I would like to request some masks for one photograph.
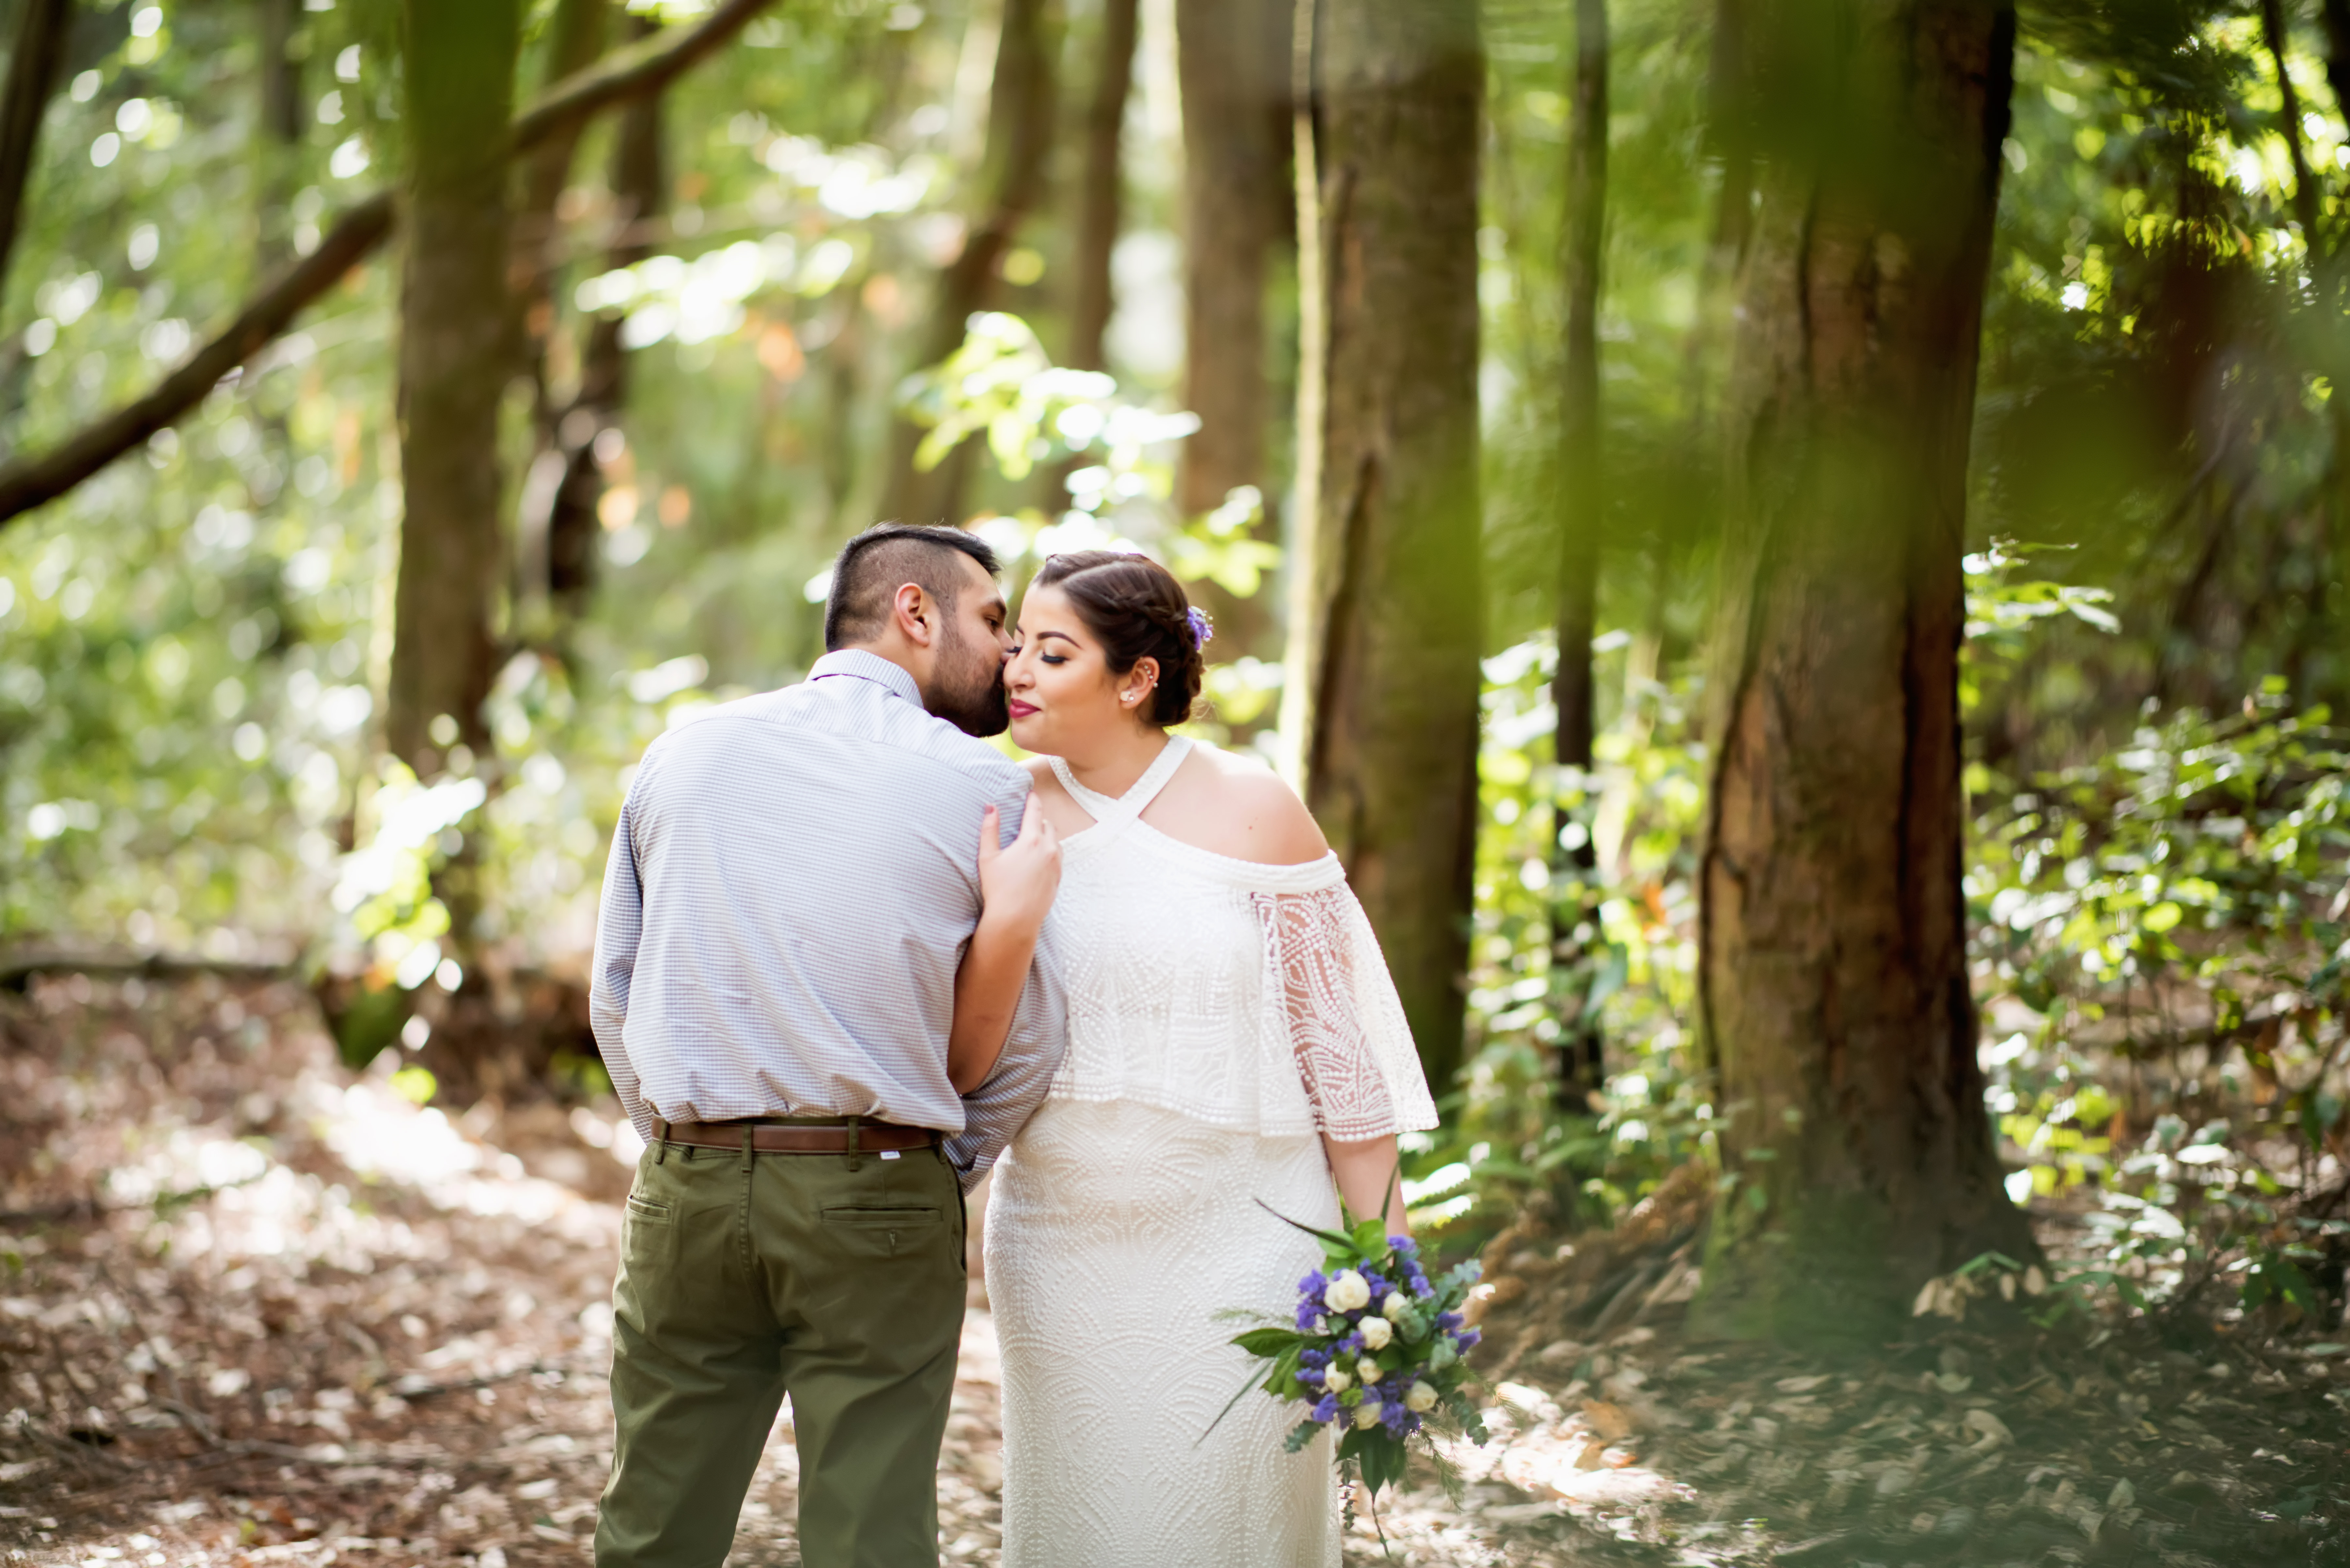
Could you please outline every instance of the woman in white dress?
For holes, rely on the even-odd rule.
[[[986,1231],[987,1277],[1003,1356],[1004,1568],[1334,1568],[1339,1560],[1338,1504],[1329,1433],[1293,1456],[1282,1447],[1302,1407],[1252,1392],[1215,1425],[1253,1364],[1227,1342],[1243,1325],[1217,1315],[1235,1308],[1287,1317],[1301,1278],[1319,1264],[1319,1246],[1274,1215],[1326,1228],[1346,1204],[1405,1231],[1395,1172],[1396,1135],[1438,1120],[1388,973],[1336,857],[1294,793],[1260,763],[1166,734],[1197,699],[1207,628],[1170,573],[1141,556],[1087,552],[1050,557],[1025,596],[1006,678],[1014,742],[1038,756],[1034,800],[1064,838],[1064,870],[1053,921],[1069,1001],[1069,1049],[1047,1099],[997,1167]]]

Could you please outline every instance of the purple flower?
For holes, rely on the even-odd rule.
[[[1417,1426],[1417,1417],[1398,1401],[1384,1404],[1380,1418],[1390,1433],[1399,1437],[1406,1435],[1409,1428],[1407,1424]]]
[[[1336,1394],[1326,1394],[1312,1407],[1310,1414],[1313,1420],[1318,1423],[1327,1423],[1336,1418],[1339,1411],[1339,1402]]]
[[[1320,1271],[1311,1272],[1300,1281],[1298,1288],[1302,1296],[1319,1302],[1329,1282]]]
[[[1302,1351],[1300,1359],[1303,1366],[1317,1372],[1326,1367],[1331,1358],[1329,1353],[1319,1349],[1308,1348]]]
[[[1482,1340],[1482,1331],[1472,1328],[1455,1334],[1454,1339],[1456,1350],[1464,1353]]]
[[[1193,648],[1202,648],[1213,636],[1212,627],[1208,616],[1196,606],[1187,609],[1187,620]]]
[[[1439,1314],[1436,1321],[1438,1327],[1448,1331],[1457,1329],[1461,1325],[1462,1320],[1461,1314],[1456,1312],[1447,1312]]]
[[[1409,1237],[1390,1235],[1388,1239],[1388,1244],[1395,1252],[1407,1258],[1416,1257],[1418,1250],[1415,1241]]]

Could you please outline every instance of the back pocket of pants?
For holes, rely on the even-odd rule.
[[[899,1256],[935,1244],[944,1229],[942,1210],[929,1206],[879,1207],[841,1206],[822,1209],[822,1220],[847,1250],[866,1255]]]

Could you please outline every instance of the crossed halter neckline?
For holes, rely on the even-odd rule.
[[[1192,747],[1191,739],[1171,735],[1159,754],[1124,794],[1113,797],[1089,788],[1077,782],[1064,758],[1055,754],[1048,759],[1055,777],[1073,798],[1100,826],[1138,818],[1170,782]]]

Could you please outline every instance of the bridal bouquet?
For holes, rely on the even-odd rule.
[[[1343,1472],[1357,1467],[1372,1495],[1404,1478],[1409,1438],[1428,1428],[1467,1436],[1482,1445],[1487,1438],[1480,1413],[1462,1389],[1470,1375],[1464,1357],[1481,1334],[1463,1325],[1461,1309],[1481,1272],[1475,1261],[1465,1262],[1431,1282],[1421,1268],[1415,1241],[1384,1234],[1384,1221],[1373,1216],[1339,1233],[1298,1226],[1324,1243],[1325,1267],[1301,1279],[1294,1327],[1268,1326],[1243,1332],[1231,1341],[1262,1362],[1263,1376],[1248,1385],[1310,1407],[1284,1445],[1295,1453],[1329,1424],[1344,1431],[1336,1454]]]

